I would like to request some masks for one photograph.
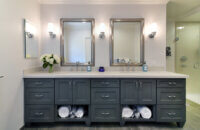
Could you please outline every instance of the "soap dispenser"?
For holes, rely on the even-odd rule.
[[[142,67],[143,72],[148,72],[148,66],[145,61]]]
[[[87,72],[91,72],[92,70],[92,68],[89,61],[87,67]]]

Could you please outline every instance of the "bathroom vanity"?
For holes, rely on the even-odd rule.
[[[182,127],[186,120],[186,80],[187,76],[185,75],[162,71],[154,72],[106,72],[102,73],[96,72],[56,72],[50,74],[46,72],[33,72],[24,74],[24,80],[25,116],[25,124],[45,122],[85,122],[89,127],[92,122],[119,122],[123,126],[127,122],[176,122],[178,126]],[[152,116],[150,119],[122,118],[122,107],[127,105],[131,106],[142,105],[148,106],[152,112]],[[60,118],[58,115],[58,108],[63,105],[82,106],[87,110],[83,118]]]

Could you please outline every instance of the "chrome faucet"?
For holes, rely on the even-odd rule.
[[[78,67],[80,64],[80,62],[78,60],[76,63],[76,71],[78,71]]]

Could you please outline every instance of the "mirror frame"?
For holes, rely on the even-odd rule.
[[[64,63],[64,22],[91,22],[91,36],[92,40],[90,41],[92,41],[91,50],[91,62],[90,66],[94,66],[95,64],[95,19],[93,18],[61,18],[60,21],[60,29],[62,30],[62,34],[60,36],[60,41],[61,45],[60,43],[61,60],[61,66],[77,66],[77,64],[76,63]],[[88,64],[83,63],[79,63],[78,65],[81,66],[88,66]]]
[[[142,66],[144,63],[144,53],[145,55],[144,48],[144,18],[111,18],[110,21],[111,34],[110,37],[110,65],[113,66]],[[137,64],[131,63],[133,64],[122,63],[116,64],[115,65],[113,61],[114,53],[114,22],[140,22],[141,24],[141,30],[140,45],[140,60],[141,62]]]

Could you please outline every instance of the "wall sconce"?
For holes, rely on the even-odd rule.
[[[154,38],[157,32],[158,28],[156,23],[154,23],[150,25],[149,30],[150,31],[149,38]]]
[[[101,23],[100,28],[99,26],[100,30],[99,37],[100,39],[104,39],[105,37],[105,32],[106,28],[104,23]]]
[[[32,25],[27,21],[25,19],[25,32],[27,37],[29,38],[33,38],[36,30],[35,29],[33,26],[34,25]]]
[[[55,38],[56,36],[55,32],[54,34],[55,29],[54,28],[54,24],[52,23],[48,23],[48,31],[51,38]]]

